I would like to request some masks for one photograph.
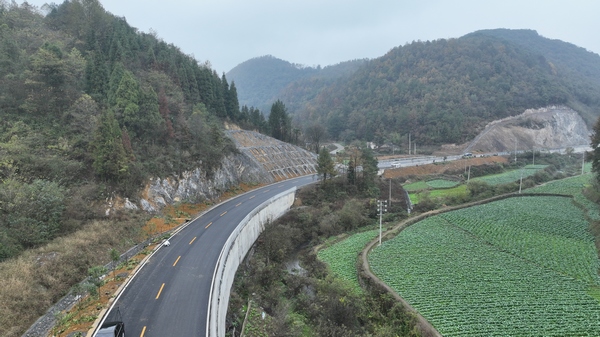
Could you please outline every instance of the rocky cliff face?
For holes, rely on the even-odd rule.
[[[192,171],[184,172],[181,176],[177,177],[156,178],[151,180],[147,186],[140,201],[140,207],[144,210],[150,212],[155,212],[168,205],[183,201],[192,203],[196,203],[217,198],[222,194],[229,189],[244,183],[254,184],[275,182],[273,178],[252,160],[243,154],[238,154],[225,157],[220,168],[210,176],[205,172],[198,168]]]
[[[226,191],[242,183],[253,184],[266,184],[285,179],[316,172],[316,155],[297,147],[251,131],[233,130],[227,131],[227,135],[234,140],[241,153],[225,157],[220,168],[210,175],[198,168],[192,171],[185,172],[180,176],[157,178],[152,179],[147,185],[138,203],[134,203],[125,199],[124,207],[133,209],[140,208],[149,212],[155,212],[168,205],[183,201],[193,203],[216,199]]]
[[[512,151],[517,147],[519,150],[544,149],[553,149],[589,145],[590,141],[590,131],[581,116],[575,111],[566,107],[548,107],[540,109],[531,109],[518,116],[492,122],[466,147],[465,152],[482,152],[486,153]]]

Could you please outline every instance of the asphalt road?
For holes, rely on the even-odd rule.
[[[112,310],[107,316],[109,321],[116,316],[117,307],[125,325],[126,336],[164,337],[171,336],[206,336],[208,299],[213,275],[217,260],[223,246],[230,234],[244,217],[252,210],[271,197],[294,186],[301,187],[317,180],[312,175],[284,181],[252,191],[223,203],[212,209],[201,217],[194,220],[170,239],[170,246],[164,246],[157,251],[141,269],[121,295]]]

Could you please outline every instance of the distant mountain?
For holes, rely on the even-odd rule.
[[[319,87],[331,84],[333,80],[351,74],[367,61],[365,60],[356,60],[325,67],[308,67],[291,63],[269,55],[251,59],[240,64],[227,73],[226,77],[229,81],[234,82],[237,89],[239,104],[260,109],[263,113],[268,114],[272,103],[282,95],[282,91],[290,84],[298,82],[319,82]],[[294,89],[286,91],[294,93]],[[314,86],[312,90],[318,90]]]
[[[463,143],[473,139],[490,121],[521,114],[526,110],[554,105],[567,106],[578,112],[590,126],[600,115],[600,56],[568,43],[539,36],[535,31],[498,29],[474,32],[459,38],[413,43],[393,48],[384,56],[362,63],[359,68],[343,79],[324,83],[314,77],[306,77],[289,84],[276,98],[282,99],[298,125],[307,126],[316,123],[324,125],[332,138],[348,141],[358,139],[378,142],[393,141],[399,144],[410,133],[415,141],[422,145],[437,145],[445,143]]]

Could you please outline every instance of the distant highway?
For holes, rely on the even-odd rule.
[[[444,157],[442,156],[421,156],[401,157],[394,159],[380,160],[378,164],[379,170],[384,169],[405,167],[429,164],[457,160],[463,158],[463,154],[459,155],[452,155]],[[499,152],[479,154],[481,153],[473,154],[477,157],[484,156],[491,156],[498,155],[502,156],[515,155],[514,151],[510,152]],[[567,149],[565,147],[560,149],[536,149],[536,152],[549,153],[565,153]],[[587,151],[592,151],[591,147],[587,145],[572,147],[575,153],[581,153]],[[520,150],[516,154],[523,154],[521,153],[531,152],[531,150],[524,151]]]
[[[207,336],[207,312],[209,295],[213,274],[218,257],[225,242],[233,230],[248,213],[268,199],[294,186],[299,187],[316,182],[316,177],[312,175],[284,181],[251,191],[220,204],[193,221],[170,239],[170,246],[164,246],[157,251],[143,267],[118,299],[113,309],[107,316],[109,320],[116,315],[117,307],[124,321],[127,336],[146,337],[185,336]]]

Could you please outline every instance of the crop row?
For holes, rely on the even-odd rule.
[[[372,251],[369,256],[369,262],[373,271],[412,305],[445,336],[558,336],[579,335],[600,336],[600,303],[586,293],[589,285],[509,252],[451,223],[439,215],[422,221],[402,231],[398,236]]]
[[[356,291],[360,291],[360,287],[357,276],[356,265],[357,257],[364,247],[378,234],[378,230],[372,230],[353,235],[345,240],[336,243],[329,247],[318,252],[318,258],[329,265],[330,270],[337,276],[348,281]]]
[[[553,270],[590,283],[599,283],[597,272],[599,267],[597,255],[592,235],[588,231],[588,223],[585,219],[583,211],[573,205],[570,198],[541,196],[539,197],[523,197],[506,199],[496,202],[468,208],[442,214],[442,218],[501,249],[505,250],[522,258]]]
[[[459,198],[467,195],[468,193],[466,185],[460,185],[452,188],[438,189],[429,191],[424,193],[428,193],[429,197],[433,199],[440,198],[456,197]],[[410,199],[413,204],[418,204],[421,199],[422,193],[410,193],[409,196]]]
[[[409,192],[414,192],[422,190],[428,189],[429,187],[425,181],[418,181],[416,182],[415,182],[404,185],[403,186],[404,189]]]
[[[454,187],[460,184],[460,182],[456,181],[441,179],[435,179],[433,180],[427,181],[426,183],[430,188],[437,189],[442,189]]]
[[[490,185],[495,185],[506,184],[514,182],[519,180],[522,178],[526,178],[533,175],[547,166],[545,165],[528,165],[521,169],[509,171],[503,173],[474,178],[470,180],[477,181],[482,181]]]
[[[589,200],[583,195],[582,190],[592,184],[591,180],[595,177],[590,174],[585,174],[549,182],[543,185],[538,186],[525,190],[529,193],[553,193],[573,195],[574,199],[587,210],[587,215],[594,220],[600,220],[600,210],[597,204]],[[590,165],[586,163],[586,167]]]

